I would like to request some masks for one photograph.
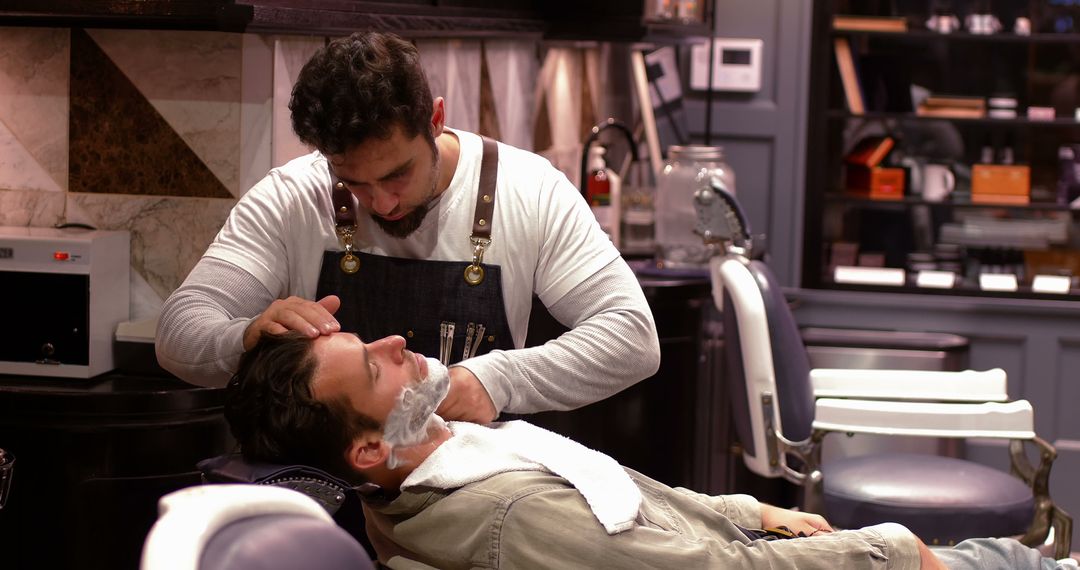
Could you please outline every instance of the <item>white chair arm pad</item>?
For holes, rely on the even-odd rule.
[[[984,371],[967,370],[958,372],[907,370],[843,369],[815,369],[810,372],[815,398],[850,398],[981,402],[1003,402],[1008,400],[1006,389],[1007,374],[1002,368],[996,368]]]
[[[214,484],[190,487],[170,493],[159,500],[159,518],[152,528],[144,545],[141,562],[141,570],[196,570],[204,548],[211,537],[218,531],[234,521],[266,514],[290,514],[314,517],[334,524],[331,516],[313,499],[296,491],[277,486],[235,484]]]
[[[831,431],[936,437],[974,437],[1028,439],[1035,438],[1032,407],[1027,400],[1004,403],[963,404],[957,403],[899,402],[874,400],[832,399],[818,399],[816,404],[814,428]]]

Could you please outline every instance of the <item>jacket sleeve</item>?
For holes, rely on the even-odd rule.
[[[844,531],[808,538],[771,541],[745,541],[720,535],[689,537],[680,533],[648,526],[639,526],[630,531],[609,536],[595,520],[575,489],[569,488],[536,493],[517,500],[507,511],[500,530],[496,548],[499,567],[518,568],[797,568],[801,570],[829,570],[850,568],[913,570],[919,569],[919,557],[914,536],[901,526],[892,523],[853,531]]]

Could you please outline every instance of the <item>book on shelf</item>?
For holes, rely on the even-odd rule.
[[[833,19],[833,30],[842,31],[883,32],[905,32],[909,29],[906,18],[900,17],[859,16],[852,15],[836,15]]]
[[[944,107],[944,106],[985,110],[986,106],[986,101],[983,97],[947,95],[930,95],[921,102],[924,105],[935,107]]]
[[[984,118],[986,114],[986,102],[984,98],[978,97],[931,95],[918,104],[916,108],[916,115],[930,117],[959,118]]]
[[[844,93],[849,111],[853,114],[860,115],[864,114],[866,108],[850,43],[847,38],[834,38],[834,51]]]

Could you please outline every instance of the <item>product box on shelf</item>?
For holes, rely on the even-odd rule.
[[[866,138],[860,141],[845,158],[846,175],[845,184],[848,192],[866,195],[872,199],[887,200],[902,200],[904,195],[905,182],[905,171],[901,168],[883,167],[879,166],[894,146],[894,140],[890,137],[875,136]]]
[[[860,194],[866,194],[869,198],[877,200],[904,200],[905,172],[903,168],[875,167],[869,168],[849,165],[847,173],[847,188],[849,192]]]
[[[1030,167],[1026,165],[975,164],[972,168],[971,199],[972,203],[985,204],[1024,205],[1030,204]]]

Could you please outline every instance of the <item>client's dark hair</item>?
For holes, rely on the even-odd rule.
[[[434,148],[430,126],[433,110],[433,100],[417,49],[413,44],[393,34],[372,32],[357,32],[345,38],[336,39],[317,51],[303,67],[293,88],[289,105],[293,129],[301,141],[314,147],[324,154],[342,154],[350,148],[373,138],[384,139],[391,137],[394,127],[400,127],[408,138],[423,134]]]
[[[280,334],[263,334],[253,348],[242,355],[237,371],[226,391],[225,416],[245,458],[251,461],[310,465],[350,480],[358,479],[345,459],[346,451],[353,439],[364,431],[381,429],[379,423],[372,418],[352,409],[344,399],[324,403],[314,398],[310,385],[319,365],[311,352],[315,341],[298,332],[291,331]]]

